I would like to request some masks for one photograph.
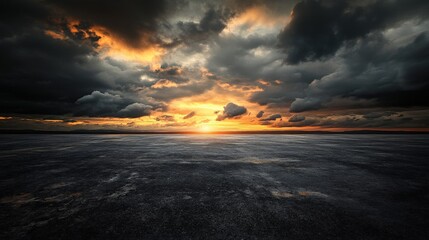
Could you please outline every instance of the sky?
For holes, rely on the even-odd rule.
[[[429,130],[429,1],[425,0],[319,0],[290,1],[284,0],[174,0],[7,0],[0,2],[0,129],[70,130],[91,129],[170,131],[313,130],[375,129]]]

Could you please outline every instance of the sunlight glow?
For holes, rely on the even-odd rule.
[[[204,125],[200,127],[199,131],[202,132],[207,133],[212,131],[210,126]]]

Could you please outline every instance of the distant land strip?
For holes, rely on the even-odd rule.
[[[38,130],[14,129],[1,129],[0,134],[207,134],[205,135],[214,134],[429,134],[429,130],[427,129],[411,131],[409,130],[356,130],[334,131],[328,131],[324,130],[318,131],[307,131],[303,130],[299,131],[295,130],[286,130],[278,131],[274,130],[270,131],[213,131],[209,132],[193,131],[133,131],[111,130],[105,130],[101,129],[97,130],[82,130],[60,131]]]

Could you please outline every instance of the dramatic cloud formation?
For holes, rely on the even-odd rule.
[[[264,111],[259,111],[256,115],[257,118],[261,118],[264,114]]]
[[[248,111],[247,110],[245,107],[237,105],[233,103],[229,103],[225,106],[223,111],[222,114],[218,115],[217,119],[215,120],[220,121],[221,121],[228,118],[234,118],[244,114]]]
[[[102,93],[98,91],[94,91],[89,95],[84,96],[78,99],[76,102],[78,106],[75,115],[80,116],[103,117],[109,116],[120,117],[125,117],[133,118],[150,115],[152,109],[159,107],[160,109],[162,106],[153,107],[153,106],[135,102],[131,99],[123,97],[119,95],[115,95],[108,93]]]
[[[300,98],[296,98],[295,101],[291,103],[290,110],[292,112],[301,112],[311,110],[319,109],[321,105],[321,100],[317,98],[304,98],[306,99]]]
[[[189,44],[196,41],[200,41],[208,39],[212,35],[216,35],[220,33],[226,26],[228,20],[234,15],[231,11],[227,9],[220,9],[216,10],[210,7],[198,23],[190,22],[185,22],[179,21],[177,24],[178,28],[180,29],[182,33],[181,37],[183,41]]]
[[[300,115],[293,115],[293,116],[289,118],[288,122],[300,122],[305,120],[305,117]]]
[[[287,55],[286,61],[293,64],[297,63],[301,61],[315,60],[332,55],[347,41],[355,40],[364,37],[372,31],[390,26],[403,19],[422,16],[424,17],[429,9],[429,4],[425,0],[397,1],[364,1],[360,4],[355,1],[343,0],[337,1],[304,1],[299,3],[294,7],[291,21],[279,35],[280,45],[284,48]]]
[[[262,121],[273,121],[277,119],[283,117],[279,114],[272,114],[274,115],[270,115],[269,117],[259,120]]]
[[[140,103],[134,103],[132,104],[131,104],[122,109],[118,112],[118,116],[123,117],[131,118],[135,118],[143,116],[149,116],[152,108],[152,106],[147,105]]]
[[[164,129],[189,130],[209,128],[213,130],[267,130],[281,128],[319,129],[324,128],[372,128],[429,129],[429,2],[424,0],[397,1],[383,0],[315,0],[291,1],[231,0],[209,1],[184,0],[136,1],[67,0],[61,1],[15,0],[0,2],[0,129],[70,129],[74,128],[156,130]]]
[[[146,47],[158,40],[156,36],[156,31],[159,21],[163,17],[167,10],[167,5],[174,4],[175,1],[155,0],[147,0],[143,1],[133,0],[129,0],[122,2],[111,0],[96,1],[74,0],[62,0],[62,1],[48,0],[49,4],[53,6],[59,13],[63,12],[67,16],[72,19],[89,22],[94,25],[104,28],[112,35],[123,41],[133,47]]]

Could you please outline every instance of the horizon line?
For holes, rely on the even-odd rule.
[[[191,134],[207,134],[205,135],[212,134],[283,134],[429,134],[429,129],[409,130],[378,130],[370,129],[348,130],[337,131],[323,130],[241,130],[233,131],[235,130],[221,131],[143,131],[145,130],[139,131],[113,130],[103,129],[98,129],[90,130],[86,129],[70,130],[43,130],[21,129],[0,129],[0,134],[143,134],[184,134],[182,135]]]

